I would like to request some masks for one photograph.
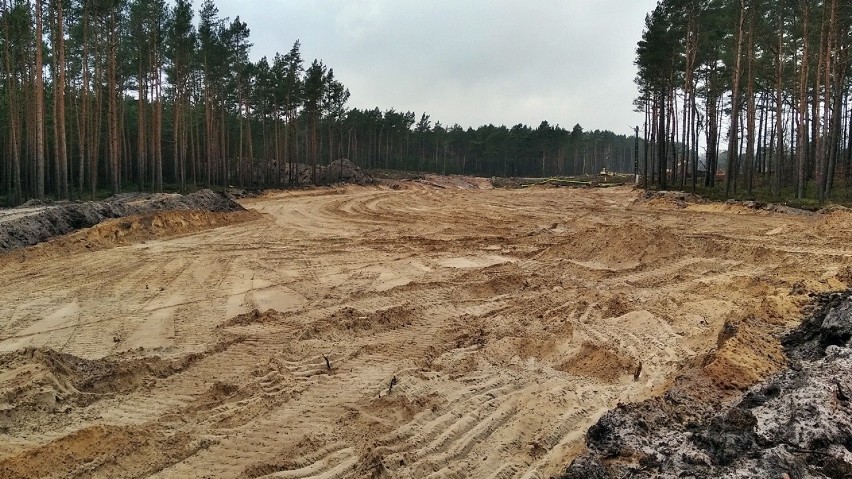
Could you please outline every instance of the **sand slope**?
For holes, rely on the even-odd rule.
[[[202,222],[213,229],[182,228],[177,238],[162,234],[130,236],[114,247],[88,250],[57,242],[0,259],[0,432],[0,477],[252,477],[299,478],[364,477],[548,477],[562,470],[582,448],[585,430],[610,408],[664,392],[677,372],[706,358],[707,391],[748,386],[784,363],[776,337],[796,323],[808,292],[839,288],[852,278],[852,224],[847,212],[810,216],[649,203],[628,187],[599,190],[462,190],[425,187],[413,189],[354,187],[271,194],[241,202],[261,217]]]

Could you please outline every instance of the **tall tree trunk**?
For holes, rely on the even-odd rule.
[[[43,64],[43,23],[42,0],[35,0],[35,64],[34,68],[35,82],[33,87],[35,115],[35,152],[36,197],[42,199],[45,195],[45,120]]]
[[[783,131],[783,127],[784,69],[783,53],[784,43],[784,5],[778,2],[778,19],[777,23],[778,35],[778,41],[776,55],[776,91],[775,119],[776,141],[775,153],[773,156],[773,166],[772,189],[773,196],[778,197],[780,194],[784,152]]]
[[[65,123],[65,57],[64,34],[63,7],[61,0],[53,0],[54,25],[53,29],[54,69],[56,76],[54,80],[54,137],[55,141],[57,196],[64,199],[69,198],[67,142]]]
[[[748,8],[748,38],[747,77],[747,94],[746,130],[747,140],[745,162],[745,170],[746,189],[748,196],[752,194],[754,178],[755,162],[756,130],[755,131],[756,110],[755,87],[755,67],[754,36],[756,9],[754,5],[750,4]]]
[[[745,10],[744,0],[738,0],[739,8],[738,24],[735,42],[735,53],[734,68],[732,78],[731,111],[731,122],[729,135],[728,154],[728,161],[726,179],[726,197],[731,194],[735,177],[738,149],[739,121],[739,107],[740,81],[742,73],[741,63],[743,38],[744,34]]]
[[[647,189],[649,185],[649,180],[648,176],[649,168],[648,162],[649,158],[649,143],[648,132],[650,112],[650,101],[646,98],[644,102],[645,110],[644,135],[644,151],[643,174],[644,183],[643,187]],[[574,145],[575,151],[576,149],[576,145]]]
[[[802,51],[802,55],[799,62],[800,67],[798,101],[797,132],[797,146],[798,150],[797,167],[797,182],[796,197],[800,199],[804,198],[806,182],[806,169],[808,161],[808,153],[807,142],[805,141],[808,110],[807,84],[808,76],[809,54],[809,34],[810,12],[809,0],[799,0],[799,4],[803,11],[802,22],[803,22]]]
[[[152,134],[154,141],[153,157],[154,161],[155,176],[154,181],[155,191],[159,192],[163,192],[163,178],[162,125],[163,111],[162,88],[162,60],[159,51],[159,38],[154,42],[154,101],[153,124],[154,128]]]
[[[823,107],[825,114],[825,119],[823,129],[823,153],[824,175],[822,187],[822,199],[829,199],[833,180],[835,164],[835,153],[838,148],[836,139],[839,132],[839,121],[841,117],[841,92],[843,91],[842,74],[840,70],[832,74],[836,67],[833,62],[836,38],[836,26],[837,0],[832,0],[828,3],[829,11],[829,18],[826,35],[826,40],[824,74],[824,90]],[[843,65],[842,72],[846,72],[846,65]],[[832,94],[836,97],[837,101],[833,101]]]
[[[20,114],[18,96],[19,89],[17,83],[16,76],[11,56],[10,29],[8,15],[4,15],[4,61],[6,80],[7,108],[9,120],[10,145],[11,153],[9,178],[8,179],[9,201],[10,205],[18,204],[23,200],[21,162],[21,135]],[[9,11],[11,6],[8,0],[3,1],[4,10]]]
[[[140,55],[138,70],[138,81],[137,118],[137,179],[139,192],[144,190],[145,186],[147,158],[147,127],[146,125],[147,111],[146,99],[147,95],[147,83],[144,64]]]
[[[659,93],[659,97],[658,116],[659,116],[658,125],[659,130],[657,138],[658,142],[658,176],[660,188],[664,190],[667,188],[667,150],[666,145],[667,141],[666,128],[667,106],[665,88],[662,88]]]
[[[827,166],[826,143],[826,124],[822,120],[824,114],[827,123],[828,117],[828,108],[830,108],[830,100],[826,102],[824,112],[820,107],[821,100],[820,95],[824,80],[828,74],[830,59],[828,54],[830,46],[829,36],[827,32],[828,24],[825,18],[825,13],[823,9],[823,17],[821,22],[817,69],[814,76],[813,100],[811,104],[812,110],[812,141],[814,145],[812,155],[814,163],[817,200],[821,201],[825,200],[825,183]],[[826,95],[830,97],[829,88],[829,82],[824,83]]]

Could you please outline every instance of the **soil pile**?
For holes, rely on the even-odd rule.
[[[133,215],[144,215],[160,211],[175,210],[190,210],[216,212],[232,212],[244,209],[228,196],[208,190],[202,190],[188,195],[170,194],[120,194],[103,201],[89,202],[62,203],[35,207],[29,203],[21,207],[0,211],[0,253],[36,244],[61,235],[96,225],[107,219],[127,217]]]
[[[638,199],[637,201],[651,205],[673,205],[679,208],[684,208],[690,204],[700,204],[707,203],[706,199],[694,194],[676,191],[664,191],[646,190]]]
[[[394,190],[431,189],[462,190],[489,190],[494,188],[491,180],[487,178],[462,175],[441,175],[425,173],[401,178],[381,178],[380,183],[385,184]]]
[[[327,318],[315,322],[301,334],[301,339],[328,338],[334,337],[340,332],[359,335],[364,334],[372,334],[396,329],[411,325],[416,315],[416,309],[402,305],[372,312],[363,312],[353,308],[347,307],[333,313]]]
[[[733,402],[708,401],[679,394],[682,390],[676,385],[664,396],[632,405],[622,405],[605,415],[587,433],[588,452],[574,461],[562,477],[566,479],[594,477],[657,477],[661,474],[673,477],[851,477],[852,473],[852,381],[849,374],[852,364],[852,295],[847,292],[822,295],[817,300],[815,310],[800,327],[789,334],[782,341],[791,364],[788,368],[755,386]]]
[[[365,185],[373,183],[373,178],[367,174],[359,167],[347,159],[333,160],[329,165],[316,165],[316,184],[322,185],[326,185],[338,183],[349,183],[361,185]],[[307,164],[299,163],[293,168],[295,176],[299,184],[304,185],[310,185],[314,184],[313,173],[313,167]],[[289,177],[290,166],[286,165],[283,170],[285,177]]]

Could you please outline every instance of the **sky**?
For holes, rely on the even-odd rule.
[[[635,47],[641,36],[645,15],[655,7],[655,0],[216,0],[221,17],[239,18],[250,27],[253,59],[288,52],[295,40],[301,40],[301,51],[307,66],[314,58],[322,60],[351,92],[349,107],[388,110],[424,112],[443,124],[475,127],[486,124],[511,126],[520,123],[536,127],[544,120],[571,129],[577,122],[586,130],[604,129],[627,135],[644,120],[641,114],[633,112],[633,100],[637,95],[634,64]]]

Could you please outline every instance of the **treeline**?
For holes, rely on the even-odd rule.
[[[161,191],[167,186],[182,190],[195,186],[279,186],[297,183],[296,162],[311,165],[346,157],[363,167],[406,169],[484,175],[541,175],[595,173],[603,167],[632,172],[633,138],[600,131],[585,132],[577,125],[570,131],[544,123],[535,128],[519,124],[511,128],[488,125],[475,129],[441,125],[422,113],[348,109],[349,92],[321,60],[305,63],[297,40],[289,51],[250,61],[250,28],[238,18],[222,18],[212,0],[204,0],[196,14],[188,0],[0,0],[0,155],[0,194],[12,205],[30,198],[78,198],[125,190]]]
[[[416,122],[414,112],[405,112],[353,109],[347,114],[342,131],[346,135],[340,140],[346,147],[341,153],[363,167],[426,171],[444,174],[465,174],[485,176],[519,176],[596,175],[604,168],[615,171],[632,173],[634,168],[634,138],[599,130],[585,133],[578,123],[570,131],[544,121],[536,128],[520,124],[510,127],[489,125],[465,129],[458,125],[445,126],[438,122],[432,123],[428,115],[422,114]]]
[[[637,49],[638,84],[641,92],[636,104],[646,115],[644,135],[648,140],[648,162],[642,165],[649,181],[662,187],[696,185],[711,187],[723,180],[726,195],[765,187],[776,196],[791,190],[797,198],[812,197],[821,201],[831,198],[840,184],[848,188],[852,175],[852,109],[850,103],[850,47],[852,43],[852,1],[837,0],[662,0],[646,18],[646,27]]]

